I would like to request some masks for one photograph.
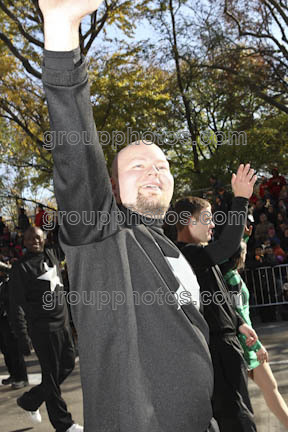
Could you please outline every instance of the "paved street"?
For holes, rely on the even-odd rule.
[[[41,406],[42,423],[36,426],[31,422],[24,411],[16,405],[16,398],[22,395],[23,392],[30,387],[19,390],[10,390],[9,386],[0,386],[0,432],[22,432],[26,431],[45,432],[52,432],[54,430],[49,421],[45,405]],[[80,380],[79,362],[77,361],[74,371],[66,380],[61,387],[63,396],[73,416],[75,423],[83,424],[82,395]],[[41,380],[40,369],[35,355],[27,358],[27,364],[28,368],[29,380],[33,384],[38,384]],[[0,356],[0,373],[1,379],[7,376],[4,365],[3,356]]]
[[[288,321],[280,322],[255,326],[261,340],[268,350],[270,355],[271,367],[279,384],[279,388],[288,404]],[[43,422],[38,426],[32,425],[24,412],[15,403],[16,398],[22,394],[23,390],[12,390],[8,387],[0,386],[0,432],[24,432],[28,431],[43,432],[53,432],[53,429],[49,422],[46,411],[45,406],[41,407],[41,411]],[[250,382],[249,387],[257,424],[258,432],[284,432],[285,430],[269,411],[260,392],[254,383]],[[63,395],[72,413],[75,422],[82,424],[82,397],[79,372],[79,363],[77,362],[74,372],[65,382],[62,386]],[[29,379],[32,384],[37,384],[41,379],[39,366],[35,355],[27,359]],[[0,355],[0,379],[7,377],[2,355]]]
[[[261,341],[265,346],[269,353],[270,359],[270,365],[278,384],[280,391],[286,402],[288,405],[288,325],[288,321],[284,321],[268,324],[260,324],[255,327]],[[253,406],[258,432],[283,432],[287,431],[269,411],[262,395],[257,386],[249,379],[249,390]]]

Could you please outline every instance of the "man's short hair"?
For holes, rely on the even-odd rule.
[[[200,215],[201,211],[210,206],[209,201],[198,197],[189,196],[184,198],[177,201],[174,207],[174,210],[178,216],[178,221],[176,225],[177,230],[179,231],[183,230],[184,226],[187,225],[187,214],[188,214],[198,220]],[[186,219],[181,217],[181,215],[185,214]]]
[[[44,231],[39,227],[30,225],[25,231],[23,236],[25,237],[23,238],[27,238],[27,236],[31,233],[38,231],[40,234],[44,236]]]

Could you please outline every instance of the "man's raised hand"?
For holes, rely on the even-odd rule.
[[[79,36],[78,32],[80,23],[82,18],[93,12],[99,7],[103,0],[39,0],[39,6],[42,12],[44,18],[45,48],[54,51],[69,51],[78,47],[79,43]]]
[[[245,165],[241,164],[237,170],[237,174],[233,174],[231,182],[232,187],[235,197],[240,196],[238,197],[243,197],[248,199],[252,196],[253,192],[254,185],[257,179],[257,175],[253,174],[256,172],[250,168],[250,164]]]
[[[39,0],[39,6],[45,19],[53,15],[53,17],[57,16],[61,16],[65,19],[69,19],[71,21],[79,24],[82,18],[87,15],[92,13],[99,7],[103,0],[47,0]]]

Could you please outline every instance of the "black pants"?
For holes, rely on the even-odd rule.
[[[26,366],[23,354],[19,348],[17,339],[14,334],[11,330],[7,316],[5,316],[0,318],[0,347],[3,354],[5,363],[7,367],[9,373],[15,382],[22,381],[28,381],[27,374]]]
[[[213,412],[214,418],[217,420],[220,432],[256,432],[256,426],[253,419],[253,411],[249,397],[247,383],[248,379],[247,375],[246,366],[242,354],[242,350],[237,337],[222,338],[217,336],[211,335],[210,342],[210,348],[214,370],[214,391],[212,400]]]
[[[49,418],[51,423],[57,432],[65,432],[73,423],[71,415],[67,410],[66,404],[61,395],[60,385],[73,370],[75,363],[75,354],[70,329],[63,328],[56,331],[45,333],[37,333],[34,331],[31,335],[32,342],[40,363],[42,374],[42,381],[40,385],[34,387],[28,392],[24,393],[21,397],[21,406],[25,409],[31,411],[36,411],[41,405],[45,401]]]

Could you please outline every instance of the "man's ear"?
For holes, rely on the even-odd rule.
[[[193,225],[192,217],[189,217],[189,219],[187,219],[187,223],[185,223],[182,227],[181,231],[178,232],[178,241],[182,241],[186,243],[190,243],[192,241],[193,235],[192,237]]]
[[[197,221],[195,217],[191,216],[189,220],[189,225],[193,227],[193,226],[197,224]]]

